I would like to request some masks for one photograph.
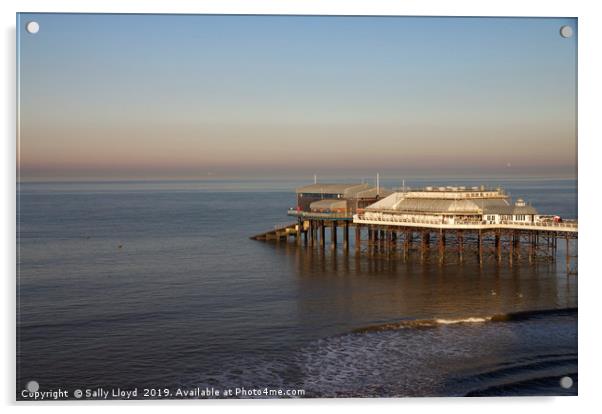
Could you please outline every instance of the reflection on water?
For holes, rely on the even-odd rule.
[[[383,322],[405,319],[481,317],[501,313],[540,309],[569,308],[577,306],[577,277],[565,275],[557,271],[558,263],[553,262],[523,263],[510,266],[506,263],[499,264],[492,262],[482,266],[472,263],[440,265],[436,263],[422,264],[419,259],[404,261],[397,257],[389,259],[339,250],[298,247],[292,243],[270,244],[276,254],[284,255],[296,271],[300,293],[299,314],[308,317],[308,321],[337,318],[343,331],[351,320],[357,328],[360,321],[368,323]]]

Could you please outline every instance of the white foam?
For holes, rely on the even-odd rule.
[[[482,323],[487,322],[491,320],[491,317],[467,317],[469,318],[457,319],[435,319],[435,321],[439,324],[448,324],[469,323]]]

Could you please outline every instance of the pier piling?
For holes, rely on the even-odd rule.
[[[336,249],[337,243],[337,225],[336,221],[332,221],[331,228],[331,247],[332,249]]]
[[[319,239],[320,247],[323,248],[325,247],[325,228],[324,221],[320,221],[319,224],[319,230],[320,234]]]
[[[567,235],[565,239],[566,243],[566,269],[567,275],[570,274],[570,243],[568,235]]]

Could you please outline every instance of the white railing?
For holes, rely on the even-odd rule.
[[[448,224],[440,220],[415,219],[411,219],[401,218],[393,216],[389,217],[377,216],[364,217],[366,216],[362,215],[357,217],[361,220],[366,220],[384,222],[396,222],[400,223],[421,224],[434,224],[438,225],[443,224]],[[480,222],[479,222],[475,224],[480,224]]]
[[[321,218],[330,219],[334,218],[349,219],[352,217],[351,213],[342,213],[336,212],[338,213],[314,212],[302,211],[298,211],[294,209],[289,209],[287,214],[290,216],[304,217],[311,218]]]
[[[547,228],[559,230],[577,230],[578,226],[577,221],[551,222],[533,222],[511,221],[503,221],[496,223],[483,220],[455,220],[453,221],[441,219],[427,219],[409,218],[392,215],[371,215],[367,217],[365,214],[356,214],[353,218],[358,221],[387,222],[407,224],[426,225],[433,225],[439,227],[456,227],[460,228],[466,226],[477,226],[485,228],[492,228],[510,226],[515,226],[535,228]]]
[[[513,221],[500,221],[500,224],[510,225],[529,226],[536,226],[556,228],[571,228],[577,229],[579,224],[575,221],[552,222],[542,221],[533,222]]]

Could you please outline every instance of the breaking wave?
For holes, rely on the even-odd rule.
[[[577,308],[568,308],[457,318],[437,318],[426,320],[403,321],[360,328],[348,333],[315,340],[293,351],[282,355],[262,354],[236,361],[235,366],[223,366],[219,371],[199,373],[191,382],[198,386],[233,387],[231,386],[298,388],[306,391],[305,397],[399,397],[536,395],[576,395],[578,374],[577,337]],[[575,385],[569,389],[561,388],[559,380],[565,376],[570,376]]]
[[[578,308],[564,308],[562,309],[551,309],[515,312],[485,316],[473,316],[461,318],[448,319],[444,318],[409,320],[373,325],[352,330],[352,333],[364,333],[402,329],[413,328],[434,328],[443,325],[466,324],[479,324],[491,322],[503,322],[527,320],[533,318],[549,315],[566,315],[577,314]]]

